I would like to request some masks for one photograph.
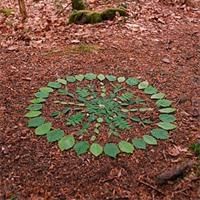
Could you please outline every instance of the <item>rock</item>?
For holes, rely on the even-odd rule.
[[[165,58],[162,59],[163,62],[168,64],[171,63],[169,59],[165,57]]]

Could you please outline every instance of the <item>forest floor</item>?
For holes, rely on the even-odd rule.
[[[25,23],[21,23],[16,1],[1,0],[0,8],[12,8],[11,14],[7,18],[0,12],[0,199],[38,200],[47,199],[80,199],[159,200],[200,200],[200,172],[199,161],[189,149],[190,145],[200,139],[199,121],[200,115],[200,11],[197,3],[178,4],[182,1],[156,1],[150,0],[128,1],[118,0],[98,1],[92,0],[88,1],[91,9],[117,6],[123,4],[127,6],[129,17],[118,17],[114,20],[92,25],[67,25],[66,20],[70,13],[71,7],[69,6],[63,9],[69,2],[56,0],[42,1],[27,1],[28,19]],[[119,76],[127,76],[140,77],[154,85],[161,91],[167,94],[167,98],[173,101],[173,106],[177,109],[176,116],[177,129],[173,131],[168,141],[159,143],[157,147],[148,147],[148,151],[137,151],[130,156],[120,155],[116,160],[103,156],[96,158],[88,154],[78,157],[72,152],[61,152],[57,145],[47,143],[45,139],[36,137],[33,130],[26,126],[28,120],[24,117],[28,105],[34,94],[40,87],[65,75],[77,74],[88,72],[108,74]],[[197,163],[182,176],[175,180],[161,185],[156,185],[155,178],[158,174],[182,163],[186,163],[192,160]]]

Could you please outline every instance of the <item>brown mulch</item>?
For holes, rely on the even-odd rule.
[[[155,181],[156,176],[170,167],[193,160],[198,164],[199,160],[188,150],[189,146],[200,138],[199,132],[200,106],[200,28],[198,7],[184,5],[178,5],[163,4],[163,1],[140,1],[133,9],[132,1],[126,1],[130,16],[126,20],[118,18],[113,21],[94,25],[63,25],[63,21],[70,12],[66,11],[60,18],[60,22],[52,20],[50,26],[51,30],[39,26],[34,29],[35,24],[30,24],[32,19],[22,26],[17,13],[6,20],[13,21],[14,25],[10,26],[5,20],[1,20],[0,51],[0,199],[29,199],[33,200],[48,199],[100,199],[169,200],[196,200],[200,198],[199,166],[195,166],[182,177],[162,185],[157,185]],[[116,160],[103,156],[95,158],[89,154],[77,157],[73,151],[61,152],[56,145],[47,143],[45,138],[36,137],[33,130],[26,127],[27,120],[24,116],[28,105],[34,94],[40,87],[65,75],[77,74],[88,72],[101,73],[106,74],[111,73],[118,76],[129,76],[140,77],[156,86],[158,90],[167,94],[167,98],[173,101],[173,105],[177,110],[177,129],[173,131],[168,141],[159,143],[157,147],[148,147],[148,151],[135,151],[132,156],[120,155]],[[33,1],[27,1],[32,17],[39,16],[47,8],[45,15],[41,20],[46,20],[52,5],[46,8],[42,5],[43,1],[39,1],[38,6],[40,10],[36,12],[31,6]],[[103,2],[92,1],[91,7],[113,5],[113,1]],[[3,0],[0,5],[4,7],[8,5],[17,6],[14,4],[6,4],[7,0]],[[32,31],[22,31],[23,27],[29,27]],[[88,50],[83,49],[84,45],[92,45]]]

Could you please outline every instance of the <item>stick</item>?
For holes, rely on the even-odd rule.
[[[67,8],[70,6],[71,2],[67,4],[62,10],[57,12],[58,13],[56,13],[59,17],[61,13],[62,14],[65,10]]]

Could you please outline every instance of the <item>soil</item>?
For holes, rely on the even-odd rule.
[[[8,7],[13,9],[13,14],[7,17],[0,13],[0,122],[0,199],[29,199],[33,200],[60,199],[96,199],[173,200],[198,200],[200,196],[200,172],[199,161],[189,149],[190,145],[200,139],[199,131],[200,107],[200,18],[199,1],[155,1],[151,0],[147,1],[142,0],[138,1],[98,1],[92,0],[88,1],[91,9],[98,9],[125,4],[129,14],[128,18],[118,17],[114,20],[92,25],[66,25],[66,19],[70,14],[70,6],[63,9],[69,2],[53,1],[27,1],[27,8],[29,15],[29,19],[22,24],[18,11],[17,2],[2,0],[0,4],[2,8]],[[26,109],[37,90],[48,83],[66,75],[84,73],[88,72],[107,74],[113,74],[117,76],[136,77],[147,80],[160,91],[166,94],[168,99],[173,101],[173,106],[177,109],[176,116],[176,130],[172,132],[168,141],[159,143],[157,147],[148,147],[147,151],[135,151],[132,156],[120,155],[116,160],[103,156],[96,158],[89,154],[78,157],[73,151],[61,152],[57,145],[48,143],[45,138],[37,137],[32,129],[27,127],[27,119],[23,117],[27,111]],[[156,179],[157,175],[180,163],[186,163],[191,160],[197,163],[180,178],[157,186]]]

